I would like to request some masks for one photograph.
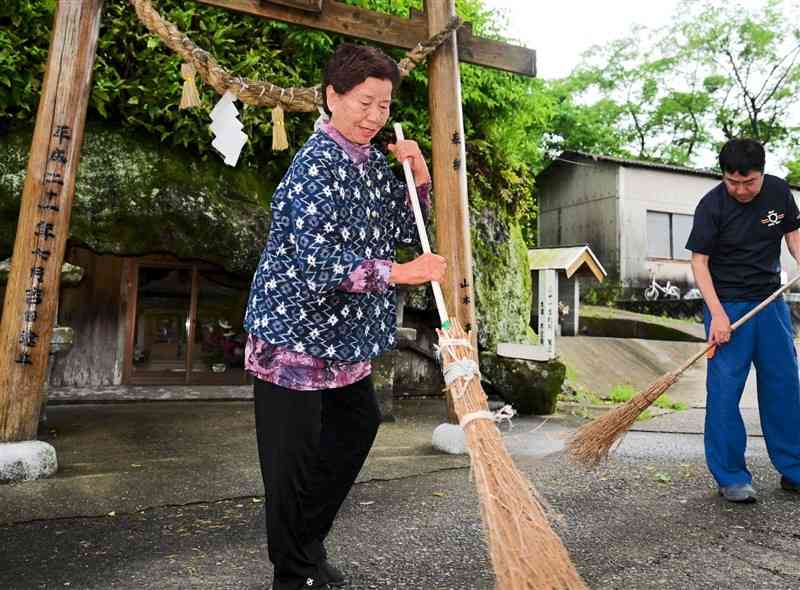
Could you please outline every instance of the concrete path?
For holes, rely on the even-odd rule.
[[[14,590],[61,588],[94,590],[263,589],[271,575],[263,529],[263,497],[256,463],[251,406],[247,403],[156,403],[56,406],[49,413],[63,470],[52,480],[0,487],[0,588]],[[547,503],[555,524],[577,567],[591,589],[795,589],[800,587],[799,498],[780,491],[757,430],[751,433],[749,456],[761,502],[751,506],[730,506],[719,499],[703,464],[701,409],[655,418],[628,434],[608,465],[591,474],[570,465],[559,451],[578,422],[571,417],[520,418],[504,437],[518,467],[526,473]],[[482,530],[478,502],[466,458],[437,455],[430,450],[430,432],[442,420],[442,403],[422,403],[400,409],[398,423],[382,425],[377,444],[328,541],[331,557],[352,577],[352,589],[477,590],[494,588]]]

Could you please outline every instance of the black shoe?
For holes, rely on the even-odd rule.
[[[782,476],[780,484],[782,489],[786,491],[800,494],[800,484],[795,483],[784,476]]]
[[[289,583],[285,582],[279,582],[273,579],[271,590],[331,590],[334,586],[329,585],[326,580],[319,578],[313,578],[309,577],[304,581],[294,581]]]
[[[324,560],[318,564],[319,571],[321,580],[326,582],[329,586],[338,588],[346,585],[348,581],[344,574],[337,568],[328,561]]]

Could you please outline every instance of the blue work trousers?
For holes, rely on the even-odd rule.
[[[704,441],[707,463],[712,474],[720,486],[752,483],[752,477],[745,463],[746,431],[739,407],[740,400],[752,363],[756,368],[759,411],[762,429],[771,461],[779,472],[794,482],[800,482],[800,384],[793,332],[788,307],[783,299],[779,298],[742,325],[733,333],[729,342],[717,348],[714,357],[708,361],[707,384],[707,404]],[[759,302],[737,301],[722,304],[732,324],[756,306]],[[706,334],[709,330],[710,315],[706,306],[704,311]]]

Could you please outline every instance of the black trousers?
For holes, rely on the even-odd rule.
[[[324,541],[344,500],[352,487],[374,441],[380,421],[380,414],[370,376],[346,387],[314,391],[292,390],[256,379],[254,390],[256,429],[261,470],[266,494],[266,523],[269,558],[274,567],[273,590],[296,590],[305,587],[308,579],[318,580],[317,565],[326,558]]]

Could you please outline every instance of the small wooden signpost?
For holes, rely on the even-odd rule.
[[[48,349],[58,300],[59,276],[69,230],[69,219],[79,161],[103,0],[59,0],[43,90],[32,144],[0,330],[0,442],[35,439],[41,391],[46,373]],[[529,76],[535,75],[535,51],[473,36],[468,26],[463,28],[433,54],[429,66],[429,98],[433,143],[433,177],[437,226],[437,251],[449,261],[448,277],[442,285],[449,310],[475,335],[476,329],[463,124],[460,87],[459,60]],[[403,19],[329,0],[194,0],[199,3],[408,49],[440,30],[455,16],[454,0],[426,0],[424,11]]]

